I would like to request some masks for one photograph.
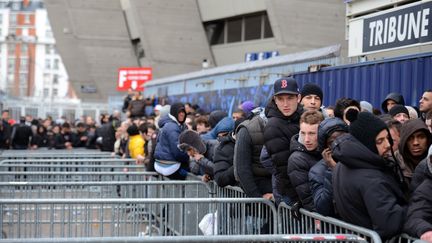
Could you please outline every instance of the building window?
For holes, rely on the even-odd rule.
[[[55,74],[53,77],[53,84],[58,84],[59,82],[59,76]]]
[[[244,18],[245,22],[245,41],[250,40],[260,39],[262,35],[261,33],[262,31],[261,24],[262,26],[262,16],[260,15],[252,15]]]
[[[43,91],[43,95],[44,97],[48,97],[49,95],[49,89],[48,88],[44,88]]]
[[[207,37],[211,45],[223,44],[224,42],[225,33],[224,28],[225,24],[224,21],[216,21],[209,23],[206,25],[206,29]]]
[[[236,19],[231,19],[227,21],[227,42],[230,43],[234,42],[238,42],[242,40],[242,18],[234,18]]]
[[[21,58],[20,61],[20,71],[27,71],[28,69],[28,59],[26,58]]]
[[[21,2],[13,2],[11,7],[13,11],[14,10],[16,11],[20,10],[21,6]]]
[[[59,68],[59,59],[54,59],[54,63],[53,68],[54,70],[58,70]]]
[[[274,36],[272,30],[269,19],[267,15],[265,15],[264,18],[264,38],[272,38]]]
[[[16,44],[12,43],[13,44],[9,44],[8,47],[8,51],[9,55],[15,55],[15,52]]]
[[[24,14],[24,23],[26,24],[30,24],[30,15],[26,14],[25,16]]]
[[[46,45],[45,48],[45,54],[49,55],[50,53],[51,55],[52,46],[50,45]]]
[[[20,76],[20,85],[27,85],[28,80],[28,76],[27,73],[21,73]]]
[[[215,45],[222,44],[245,41],[262,39],[267,38],[272,38],[273,34],[269,20],[266,12],[261,12],[259,13],[252,14],[241,16],[237,16],[233,18],[222,19],[205,23],[204,25],[206,32],[210,45]]]
[[[11,14],[10,17],[10,25],[12,26],[17,25],[17,15],[15,14]]]
[[[45,68],[47,69],[51,69],[51,60],[50,59],[46,59],[45,62]]]
[[[8,61],[8,73],[14,73],[15,71],[15,58],[9,58]]]
[[[4,15],[0,14],[0,24],[3,24],[3,16]],[[0,8],[1,8],[1,7],[0,6]]]
[[[58,89],[54,88],[53,89],[53,96],[58,96]]]
[[[21,45],[21,55],[27,56],[28,52],[28,45],[29,44],[23,43]]]

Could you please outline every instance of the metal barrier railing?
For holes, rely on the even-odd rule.
[[[219,242],[353,242],[366,243],[367,241],[355,235],[351,235],[337,234],[339,235],[321,234],[295,235],[272,234],[274,235],[227,235],[205,236],[187,236],[165,237],[161,236],[143,237],[109,237],[93,238],[89,237],[84,239],[80,238],[60,238],[52,239],[48,238],[38,239],[25,239],[25,243],[75,243],[84,241],[87,243],[104,243],[108,242],[113,243],[139,243],[143,242],[162,243],[178,242],[179,243],[196,243]],[[22,243],[23,239],[0,240],[0,242]]]
[[[152,181],[153,177],[149,177],[150,181],[113,181],[91,182],[87,181],[73,182],[0,182],[0,198],[18,199],[19,198],[26,199],[49,198],[79,198],[83,199],[100,198],[178,198],[181,196],[188,198],[208,198],[213,196],[212,189],[205,183],[197,181]]]
[[[69,172],[65,171],[61,172],[18,172],[0,171],[0,182],[48,182],[71,181],[144,181],[149,180],[149,177],[154,177],[161,178],[161,176],[154,172],[111,172],[75,172],[73,171]]]
[[[375,231],[351,224],[345,222],[334,218],[328,217],[302,209],[300,209],[300,218],[298,219],[294,217],[291,211],[291,207],[286,205],[285,203],[281,203],[278,208],[279,233],[286,234],[354,234],[365,239],[369,242],[376,243],[381,243],[381,238]]]
[[[58,158],[114,158],[110,152],[103,152],[96,150],[77,149],[69,150],[49,150],[39,149],[37,150],[5,150],[1,151],[0,156],[0,161],[6,159],[28,159],[41,158],[45,159]]]
[[[14,159],[5,159],[0,161],[0,165],[15,164],[22,164],[45,165],[58,164],[89,165],[115,165],[127,163],[135,163],[136,159],[130,159],[108,158],[52,158],[48,159],[34,158],[18,158]]]
[[[177,198],[135,199],[129,198],[125,199],[0,199],[0,214],[3,218],[0,222],[0,228],[7,238],[23,238],[104,237],[155,235],[163,236],[174,235],[202,235],[197,226],[206,213],[216,213],[221,220],[211,226],[214,234],[226,235],[231,234],[270,234],[275,233],[277,220],[276,209],[270,201],[260,198],[237,199],[219,198],[197,198],[193,199]],[[244,224],[252,214],[256,212],[258,217],[250,225],[250,229],[246,227],[239,227],[235,230],[225,231],[225,224],[232,226],[240,222]],[[220,218],[229,214],[229,218]]]

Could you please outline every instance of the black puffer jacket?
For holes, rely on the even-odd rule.
[[[342,219],[350,223],[375,230],[383,239],[387,239],[401,232],[404,221],[406,216],[407,204],[399,182],[393,171],[394,167],[394,162],[387,161],[383,159],[377,154],[368,149],[350,134],[346,134],[337,138],[332,145],[333,157],[339,162],[336,166],[333,175],[333,193],[337,211]]]
[[[290,153],[290,142],[292,137],[299,132],[299,121],[302,111],[300,107],[289,117],[284,116],[278,109],[274,101],[275,100],[270,100],[266,108],[265,113],[268,121],[264,129],[264,143],[271,158],[273,164],[275,175],[274,173],[276,187],[281,196],[288,196],[290,199],[298,196],[287,174],[288,160]]]
[[[322,158],[321,154],[317,150],[311,151],[307,151],[304,145],[298,142],[299,134],[292,137],[290,147],[291,154],[288,160],[288,166],[287,171],[289,178],[291,182],[294,187],[297,194],[297,198],[290,198],[296,201],[300,200],[304,208],[310,211],[315,211],[314,203],[309,183],[308,176],[309,170]]]
[[[235,141],[233,138],[230,133],[230,135],[220,138],[220,143],[217,147],[214,154],[214,178],[218,186],[223,187],[230,185],[235,187],[236,181],[234,175],[234,169],[233,164]]]
[[[387,104],[386,104],[388,100],[392,100],[396,102],[396,104],[399,104],[405,106],[405,102],[403,96],[399,93],[398,93],[392,92],[394,93],[389,93],[386,97],[384,101],[382,102],[381,106],[382,110],[386,113],[388,113],[387,106]]]
[[[408,218],[404,226],[404,231],[415,237],[420,237],[424,233],[428,231],[432,231],[432,196],[431,198],[432,190],[432,174],[430,161],[428,161],[427,168],[428,166],[426,176],[424,180],[417,188],[414,192],[410,200],[410,204],[408,210]]]

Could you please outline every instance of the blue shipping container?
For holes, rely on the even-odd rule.
[[[295,73],[293,76],[298,82],[300,89],[305,83],[312,82],[317,84],[324,90],[324,106],[334,105],[337,99],[343,97],[350,97],[360,101],[365,100],[369,102],[376,108],[380,109],[381,103],[389,92],[399,92],[404,96],[406,105],[418,106],[418,102],[424,91],[428,89],[432,89],[432,53],[420,54],[376,61],[365,62],[356,64],[322,68],[317,72],[307,72]],[[236,109],[237,105],[246,100],[250,100],[254,101],[256,105],[264,106],[269,98],[271,97],[273,80],[269,80],[260,85],[251,87],[242,87],[176,95],[168,97],[170,103],[177,101],[185,102],[189,102],[193,104],[198,104],[207,111],[218,109],[230,111]]]

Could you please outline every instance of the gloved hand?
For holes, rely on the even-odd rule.
[[[302,208],[302,204],[299,200],[298,202],[295,202],[291,207],[291,214],[295,219],[300,220],[301,218],[300,208]]]

